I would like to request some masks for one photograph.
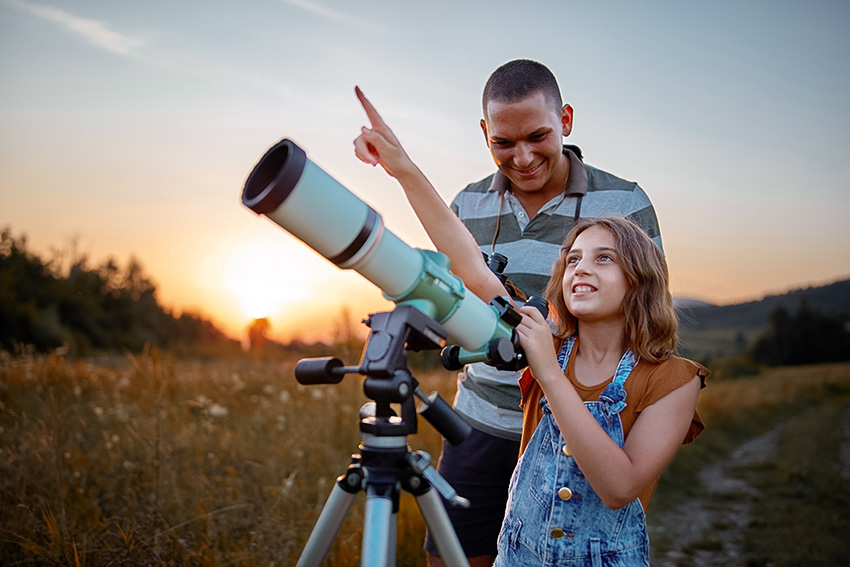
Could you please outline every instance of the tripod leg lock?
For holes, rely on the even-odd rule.
[[[427,453],[420,451],[408,453],[408,462],[413,470],[424,478],[454,507],[468,508],[470,504],[469,500],[459,496],[455,490],[431,465],[431,457]]]
[[[343,490],[354,495],[363,489],[364,481],[365,477],[362,469],[358,463],[349,467],[344,474],[337,477],[337,485]]]

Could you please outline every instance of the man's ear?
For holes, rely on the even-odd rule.
[[[490,145],[487,125],[485,119],[482,118],[480,121],[480,125],[483,132],[485,138],[485,142],[489,148]]]
[[[572,129],[573,123],[573,109],[569,104],[565,104],[561,110],[562,134],[565,137],[570,135]]]

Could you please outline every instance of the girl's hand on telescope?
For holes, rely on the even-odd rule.
[[[410,170],[416,170],[415,166],[390,128],[386,124],[374,107],[359,88],[355,86],[355,92],[369,119],[372,128],[363,127],[359,136],[354,140],[355,154],[363,162],[373,165],[380,165],[392,176],[397,178]]]
[[[527,357],[535,377],[539,381],[542,377],[552,371],[555,376],[562,374],[558,365],[551,328],[538,309],[531,306],[523,306],[519,310],[523,316],[520,324],[515,328],[520,339],[520,343]]]

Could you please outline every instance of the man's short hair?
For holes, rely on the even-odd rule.
[[[557,80],[549,69],[544,65],[535,61],[524,59],[517,59],[504,64],[493,72],[485,85],[482,98],[482,105],[485,118],[487,117],[487,106],[489,101],[494,100],[507,103],[513,103],[518,102],[538,92],[542,92],[555,111],[560,113],[562,106],[562,100]]]

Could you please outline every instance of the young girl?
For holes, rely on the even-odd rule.
[[[649,546],[644,513],[660,476],[681,444],[695,438],[703,428],[695,405],[708,370],[699,364],[672,355],[677,345],[677,323],[668,286],[667,266],[660,250],[638,226],[628,220],[608,218],[582,221],[571,231],[556,262],[546,294],[558,326],[554,339],[549,325],[535,308],[522,307],[523,321],[516,328],[530,365],[522,378],[524,421],[521,457],[511,480],[509,500],[499,539],[496,566],[551,565],[628,566],[649,565]],[[486,265],[474,239],[411,160],[359,88],[356,92],[373,126],[355,139],[355,153],[364,162],[381,165],[397,178],[436,248],[450,257],[453,270],[473,293],[485,300],[509,294]]]

